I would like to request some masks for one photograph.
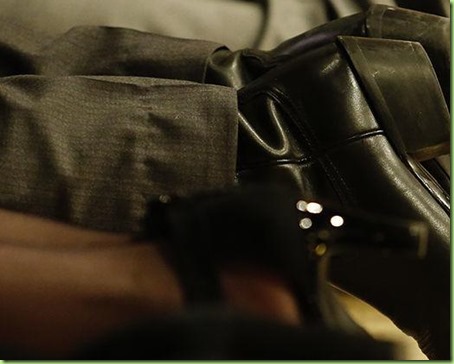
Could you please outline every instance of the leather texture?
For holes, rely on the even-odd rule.
[[[450,65],[451,61],[450,38],[450,18],[417,11],[383,5],[373,5],[366,11],[332,21],[311,30],[284,42],[272,50],[268,51],[249,49],[233,52],[223,49],[215,52],[208,63],[207,76],[207,81],[229,86],[240,89],[251,82],[272,69],[294,58],[311,50],[333,42],[339,36],[349,36],[383,39],[405,40],[419,43],[428,55],[431,62],[444,96],[445,102],[443,109],[450,109]],[[444,135],[444,139],[435,151],[433,141],[427,141],[426,149],[421,145],[416,146],[420,159],[427,159],[428,163],[423,163],[424,166],[430,165],[429,170],[436,172],[429,178],[435,180],[437,185],[441,187],[441,191],[435,192],[438,197],[448,201],[450,193],[450,186],[446,182],[446,172],[442,172],[438,157],[443,153],[449,153],[450,137],[450,131],[442,126],[439,130],[426,128],[426,136]],[[411,133],[403,133],[407,140],[415,135],[414,131]],[[410,144],[428,139],[415,137]],[[409,152],[416,150],[410,147]]]
[[[397,122],[410,123],[418,113],[425,113],[425,99],[416,86],[410,98],[415,101],[413,109],[401,112],[385,99],[381,105],[364,89],[363,82],[370,70],[352,62],[355,55],[347,50],[346,42],[387,54],[398,46],[408,51],[410,45],[414,52],[401,52],[402,58],[407,53],[407,59],[397,63],[385,57],[381,59],[381,72],[388,72],[395,77],[386,78],[398,90],[402,83],[407,93],[412,90],[404,84],[412,78],[415,86],[419,83],[426,87],[427,67],[432,68],[419,43],[342,38],[297,56],[270,71],[239,91],[240,124],[238,162],[238,179],[240,183],[272,181],[293,190],[306,199],[332,202],[398,217],[415,219],[426,223],[429,230],[428,256],[422,260],[393,256],[383,257],[358,251],[347,257],[337,257],[332,263],[330,278],[334,284],[368,302],[390,317],[401,329],[416,338],[425,354],[431,359],[448,359],[450,355],[450,221],[448,212],[434,194],[423,184],[413,159],[400,149],[386,119],[387,112],[392,109]],[[430,110],[429,116],[435,118],[447,110]],[[415,61],[422,72],[412,71]]]
[[[412,10],[382,5],[372,5],[368,11],[359,13],[329,22],[288,40],[269,51],[246,49],[235,52],[222,51],[213,57],[209,65],[211,77],[216,81],[221,81],[238,89],[245,85],[251,80],[286,61],[310,50],[332,42],[339,36],[351,36],[386,39],[406,40],[420,43],[428,54],[438,76],[447,104],[450,105],[450,65],[451,61],[450,40],[450,18]]]

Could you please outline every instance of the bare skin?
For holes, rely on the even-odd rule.
[[[157,247],[150,242],[133,242],[131,237],[126,234],[115,234],[88,230],[10,211],[0,210],[0,343],[23,350],[39,353],[49,358],[68,356],[82,345],[90,342],[114,329],[146,316],[171,314],[184,309],[183,297],[178,278]],[[228,304],[236,309],[291,324],[298,324],[300,321],[295,301],[283,280],[269,272],[242,266],[231,266],[221,269],[221,279]]]

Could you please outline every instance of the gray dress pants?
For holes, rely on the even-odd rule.
[[[45,37],[4,19],[0,24],[0,207],[54,219],[98,230],[129,232],[137,230],[148,198],[155,195],[169,193],[187,194],[197,191],[224,187],[235,182],[237,119],[236,92],[230,88],[204,84],[206,58],[222,45],[210,42],[176,39],[131,30],[95,27],[76,28],[59,37]]]

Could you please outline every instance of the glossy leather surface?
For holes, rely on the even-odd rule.
[[[428,256],[423,261],[365,254],[360,250],[348,257],[338,257],[333,262],[330,278],[335,284],[365,300],[387,315],[402,329],[415,337],[426,354],[432,358],[445,359],[450,356],[450,222],[448,213],[421,182],[409,163],[410,158],[396,148],[395,137],[383,121],[383,110],[378,110],[365,92],[357,73],[365,71],[352,68],[344,48],[338,43],[331,43],[295,58],[269,72],[239,91],[239,105],[241,111],[238,160],[239,182],[260,181],[274,181],[294,190],[304,198],[341,203],[345,205],[399,217],[415,219],[427,223],[429,230]],[[399,72],[403,72],[402,63],[395,65],[384,60],[383,68],[394,74],[397,88],[400,81]],[[368,45],[385,51],[389,43],[372,40]],[[424,100],[414,105],[413,113],[424,112]],[[397,117],[412,118],[408,111],[399,115],[396,107]],[[413,47],[421,46],[414,42]]]
[[[264,165],[307,164],[325,150],[337,147],[368,135],[385,133],[401,159],[445,209],[449,210],[449,198],[435,181],[427,182],[408,160],[412,157],[406,154],[422,154],[433,146],[437,148],[449,148],[450,128],[450,118],[428,59],[419,43],[343,37],[338,42],[326,45],[288,62],[277,70],[271,71],[256,82],[239,91],[241,105],[238,160],[238,170],[241,175],[247,174],[246,169]],[[301,115],[307,122],[281,123],[283,115],[294,121]],[[375,62],[369,61],[371,49],[373,54],[386,54],[382,57],[375,57]],[[264,92],[262,84],[274,84]],[[333,188],[340,184],[335,181]]]
[[[450,210],[450,201],[449,190],[443,189],[442,184],[424,168],[420,161],[428,160],[435,164],[435,157],[449,153],[450,147],[450,114],[433,70],[432,65],[421,45],[415,42],[371,39],[352,37],[338,37],[339,41],[346,52],[370,105],[394,148],[402,160],[447,212]]]
[[[372,106],[380,115],[385,127],[389,133],[393,133],[394,146],[402,153],[406,153],[418,160],[426,160],[438,155],[448,154],[450,145],[450,115],[438,82],[434,74],[431,62],[420,43],[341,36],[338,38],[349,57],[350,62],[357,71],[358,76]],[[387,46],[381,46],[385,41]]]
[[[239,89],[276,67],[312,50],[333,42],[340,35],[346,36],[351,35],[359,37],[383,39],[405,40],[417,42],[422,45],[422,51],[427,53],[432,64],[445,99],[445,104],[442,109],[450,108],[450,66],[451,60],[450,51],[450,22],[449,18],[411,10],[383,5],[374,5],[366,12],[335,20],[288,40],[272,50],[266,51],[247,49],[235,52],[230,52],[226,49],[220,50],[213,55],[208,63],[207,76],[207,82],[211,82],[226,85]],[[442,130],[437,131],[430,129],[431,124],[426,119],[424,127],[419,130],[428,131],[427,136],[431,136],[425,145],[418,145],[424,139],[412,132],[403,131],[407,141],[406,146],[410,145],[409,153],[417,151],[418,158],[427,159],[432,158],[428,164],[436,165],[440,163],[434,157],[449,152],[450,131]],[[444,204],[449,205],[450,188],[446,184],[446,177],[435,172],[430,178],[434,180],[440,190],[436,195],[445,200]],[[433,139],[441,136],[443,140],[434,148]],[[397,108],[402,98],[398,98],[395,104]],[[430,171],[438,170],[440,166],[434,166]],[[395,93],[388,90],[389,94],[395,97]],[[435,108],[440,106],[437,101]],[[418,72],[418,66],[413,70]],[[425,101],[428,106],[430,101]]]
[[[270,51],[248,49],[232,52],[221,51],[214,55],[209,64],[208,78],[239,89],[258,76],[290,59],[326,44],[333,42],[339,36],[351,36],[412,41],[420,43],[429,56],[439,79],[447,105],[450,105],[450,66],[451,60],[450,37],[450,19],[445,17],[425,13],[412,10],[381,5],[372,5],[368,11],[332,21],[304,33],[286,41]]]

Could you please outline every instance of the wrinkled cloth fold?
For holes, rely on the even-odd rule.
[[[236,93],[232,88],[204,84],[207,60],[213,52],[223,46],[213,42],[174,38],[127,29],[94,26],[76,27],[58,36],[49,36],[26,28],[10,19],[0,19],[0,208],[33,214],[98,230],[129,232],[136,230],[148,196],[163,193],[190,193],[202,189],[221,188],[234,182],[236,163],[237,114]]]
[[[200,84],[186,81],[127,77],[83,77],[14,76],[0,79],[0,207],[68,222],[89,228],[123,232],[135,231],[144,212],[146,201],[151,195],[170,193],[189,193],[200,190],[222,187],[234,182],[236,163],[236,95],[234,90],[226,87]]]

